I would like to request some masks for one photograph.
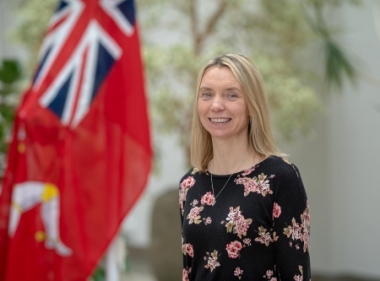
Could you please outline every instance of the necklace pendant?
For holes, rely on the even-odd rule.
[[[213,206],[216,204],[216,200],[214,199],[212,203],[212,207]]]

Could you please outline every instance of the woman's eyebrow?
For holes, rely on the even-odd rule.
[[[212,91],[212,88],[205,86],[201,86],[203,87],[200,87],[199,91]],[[237,87],[229,87],[224,90],[231,91],[242,91]]]
[[[230,87],[225,90],[232,91],[241,91],[239,88],[235,87]]]
[[[203,86],[201,87],[200,87],[199,91],[212,91],[212,89],[208,87],[204,86]]]

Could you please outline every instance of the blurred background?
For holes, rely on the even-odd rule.
[[[123,224],[117,243],[127,254],[121,254],[123,280],[140,280],[163,281],[180,280],[182,259],[178,202],[178,184],[181,177],[189,168],[188,148],[190,112],[197,71],[210,59],[222,53],[231,52],[243,53],[254,61],[262,73],[268,94],[278,145],[300,169],[309,198],[311,213],[311,259],[313,280],[380,280],[380,13],[380,0],[287,0],[279,1],[257,0],[212,0],[206,1],[136,0],[149,103],[155,160],[154,167],[146,190]],[[0,0],[0,166],[4,167],[4,158],[15,108],[35,69],[38,50],[49,20],[58,2],[54,0]]]

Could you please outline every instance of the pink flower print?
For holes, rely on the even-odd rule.
[[[183,268],[182,277],[182,281],[189,281],[189,277],[188,274],[190,273],[191,269],[188,270],[184,269]]]
[[[242,217],[241,215],[240,206],[236,207],[235,209],[232,207],[229,208],[230,211],[226,220],[229,221],[233,222],[238,220]]]
[[[192,203],[191,204],[193,207],[197,205],[198,204],[198,200],[194,199]]]
[[[303,281],[303,268],[300,264],[299,266],[299,270],[301,274],[302,275],[295,275],[294,278],[295,281]]]
[[[267,229],[263,228],[265,227],[260,226],[259,229],[259,237],[255,238],[256,243],[257,242],[261,242],[259,243],[264,244],[268,247],[271,242],[274,242],[278,240],[278,236],[276,236],[276,232],[273,232],[273,239],[271,236],[270,232],[267,232]]]
[[[248,246],[251,246],[251,239],[249,238],[244,238],[243,241],[244,244]]]
[[[273,206],[273,218],[278,218],[281,214],[281,207],[276,203],[274,203]]]
[[[196,223],[194,224],[199,224],[201,221],[201,216],[199,215],[201,211],[202,211],[204,207],[203,206],[199,207],[195,206],[190,211],[187,217],[189,220],[189,224]]]
[[[257,184],[255,180],[247,177],[243,178],[239,178],[235,179],[235,183],[238,184],[243,184],[244,186],[244,196],[248,196],[250,192],[256,192],[257,190]]]
[[[278,278],[274,277],[274,272],[276,270],[274,266],[274,271],[271,270],[267,270],[265,275],[263,276],[266,280],[271,281],[277,281],[277,279]]]
[[[310,230],[310,216],[308,203],[307,201],[307,206],[303,213],[300,217],[301,217],[301,226],[303,229],[303,238],[302,240],[304,241],[304,250],[305,252],[308,247]],[[307,245],[305,245],[306,244],[305,241],[307,241]]]
[[[257,164],[256,166],[254,166],[243,171],[243,173],[241,174],[244,178],[246,176],[255,170],[258,166]]]
[[[205,225],[211,224],[212,222],[212,221],[211,217],[207,217],[205,221]]]
[[[230,211],[226,219],[228,221],[225,225],[228,233],[231,232],[238,235],[239,238],[242,238],[242,236],[246,236],[249,226],[252,222],[252,219],[245,219],[240,210],[240,206],[239,206],[234,209],[233,207],[230,207]]]
[[[291,225],[290,225],[283,229],[284,230],[283,234],[295,241],[299,240],[304,243],[303,244],[303,250],[304,252],[309,251],[310,243],[309,245],[310,225],[310,217],[308,205],[304,211],[300,216],[301,220],[301,224],[299,224],[293,216],[292,221]],[[300,247],[297,243],[295,249],[300,249]]]
[[[194,253],[193,246],[189,243],[185,243],[187,244],[183,244],[182,247],[182,251],[185,256],[186,254],[190,256],[190,257],[194,257]]]
[[[207,257],[205,257],[205,260],[207,260],[207,264],[205,266],[206,269],[210,269],[211,273],[215,268],[220,266],[220,263],[216,260],[218,260],[218,251],[216,250],[214,250],[211,254],[207,252],[206,251]]]
[[[183,190],[181,189],[179,192],[179,203],[182,216],[184,213],[184,203],[186,200],[186,196]]]
[[[252,220],[250,219],[245,220],[244,218],[245,217],[241,218],[236,222],[234,232],[235,233],[237,234],[239,238],[242,238],[242,236],[246,236],[247,235],[247,231],[249,227],[250,223],[251,225]]]
[[[189,176],[189,177],[182,181],[182,183],[180,184],[179,199],[179,203],[182,216],[184,212],[184,204],[183,204],[186,200],[187,193],[189,188],[191,188],[195,183],[195,179],[191,176]]]
[[[235,272],[234,270],[234,275],[238,277],[240,280],[243,273],[243,270],[240,269],[240,267],[236,267]]]
[[[290,226],[287,227],[282,230],[284,230],[283,234],[285,234],[289,239],[292,234],[292,227]]]
[[[226,245],[226,249],[229,257],[231,258],[235,258],[239,257],[239,253],[242,248],[242,246],[241,242],[238,241],[234,241]]]
[[[258,177],[258,189],[257,193],[260,193],[264,198],[268,193],[271,194],[274,192],[270,189],[269,181],[267,178],[267,176],[262,173]],[[274,175],[270,176],[273,177],[273,176]]]
[[[296,221],[294,217],[292,220],[292,239],[295,240],[301,239],[302,235],[302,229],[298,223]]]
[[[250,192],[261,194],[264,198],[268,193],[271,194],[274,192],[270,189],[270,186],[268,177],[262,173],[257,177],[251,178],[248,177],[240,178],[235,179],[235,183],[238,184],[243,184],[244,186],[244,196],[248,196]],[[269,178],[271,178],[275,177],[275,175],[271,175]]]
[[[310,227],[310,216],[308,208],[306,212],[306,209],[302,215],[301,213],[301,219],[303,227],[307,228]]]
[[[309,242],[309,233],[306,231],[304,231],[302,238],[304,244],[303,249],[304,252],[308,251],[310,247]]]
[[[188,177],[184,180],[182,181],[181,186],[181,187],[183,190],[191,188],[195,183],[195,179],[191,176]]]
[[[207,192],[206,194],[201,197],[201,204],[203,205],[207,205],[211,206],[214,201],[214,196],[211,192]]]

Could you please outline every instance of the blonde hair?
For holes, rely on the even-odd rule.
[[[205,171],[209,162],[213,157],[213,151],[211,135],[204,129],[199,118],[198,109],[198,104],[199,90],[202,79],[205,72],[212,67],[228,67],[238,81],[244,93],[250,119],[248,129],[249,144],[253,151],[260,156],[265,158],[271,155],[286,156],[275,147],[271,126],[268,106],[262,78],[256,66],[245,56],[238,54],[224,54],[209,61],[200,71],[198,77],[195,99],[193,104],[191,137],[190,152],[191,164],[200,171]]]

